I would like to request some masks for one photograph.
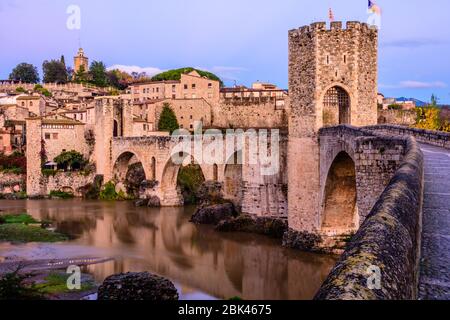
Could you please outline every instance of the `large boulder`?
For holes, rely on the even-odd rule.
[[[222,203],[224,202],[223,198],[222,189],[223,188],[222,183],[214,181],[205,181],[199,188],[196,193],[196,196],[200,204],[204,204],[206,205],[213,204]]]
[[[99,288],[98,291],[98,300],[128,300],[165,301],[174,301],[179,299],[178,293],[173,283],[167,279],[147,272],[141,273],[129,273],[113,275],[107,278]]]
[[[216,231],[227,232],[243,232],[260,234],[269,236],[275,238],[281,239],[286,231],[288,230],[288,224],[287,219],[274,218],[268,217],[255,217],[247,215],[242,215],[233,219],[221,221],[216,227]]]
[[[208,206],[203,206],[197,209],[197,210],[191,218],[191,222],[198,224],[205,224],[216,225],[220,222],[226,220],[232,219],[238,215],[233,204],[231,203],[225,203],[223,204],[219,204]]]
[[[151,196],[148,200],[147,205],[149,207],[160,207],[161,205],[159,197],[155,196]]]

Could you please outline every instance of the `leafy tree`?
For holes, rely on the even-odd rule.
[[[99,61],[93,61],[91,64],[90,68],[91,82],[93,84],[100,87],[104,87],[108,86],[108,78],[106,72],[106,67],[103,62]]]
[[[88,81],[89,76],[85,69],[83,65],[81,65],[78,71],[74,74],[73,79],[74,77],[73,81],[77,83],[84,83]]]
[[[39,75],[36,67],[31,64],[23,63],[21,63],[14,68],[9,76],[10,81],[11,80],[20,81],[27,83],[38,83],[39,81]]]
[[[62,55],[60,59],[60,62],[65,66],[66,66],[65,59],[64,55]]]
[[[68,75],[67,70],[65,66],[65,64],[60,61],[56,60],[52,60],[50,61],[44,61],[43,66],[44,77],[43,80],[44,83],[61,83],[63,84],[68,82]]]
[[[129,74],[125,72],[121,71],[117,69],[115,69],[107,72],[107,76],[109,84],[114,87],[120,90],[125,90],[132,82],[133,84],[133,77]]]
[[[158,127],[160,131],[166,131],[172,133],[176,130],[179,129],[179,125],[175,114],[169,103],[164,103],[163,107],[158,124]]]
[[[61,169],[68,170],[79,169],[83,166],[84,166],[86,162],[84,159],[83,155],[76,151],[72,150],[73,151],[69,151],[63,152],[53,160],[58,164],[58,168],[63,168]]]
[[[26,93],[26,90],[22,87],[17,87],[16,90],[17,93]]]
[[[150,80],[155,81],[177,80],[180,80],[181,76],[181,74],[186,74],[191,72],[195,70],[200,76],[205,77],[212,80],[219,81],[221,86],[223,86],[223,82],[218,76],[214,74],[209,72],[196,69],[191,67],[187,67],[187,68],[176,69],[167,71],[156,75]]]

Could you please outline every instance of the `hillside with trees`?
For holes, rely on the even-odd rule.
[[[221,87],[223,87],[223,81],[216,75],[210,72],[204,71],[190,67],[186,67],[186,68],[175,69],[163,72],[152,77],[151,81],[161,81],[176,80],[180,80],[181,76],[181,74],[186,74],[191,72],[195,70],[196,71],[203,77],[220,82]]]

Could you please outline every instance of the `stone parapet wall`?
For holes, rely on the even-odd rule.
[[[427,130],[396,125],[377,125],[375,126],[371,126],[365,127],[365,130],[373,131],[379,133],[387,135],[402,136],[413,136],[419,143],[423,143],[441,147],[446,149],[450,149],[450,133],[441,132],[437,131]]]
[[[42,190],[44,190],[44,194],[47,195],[52,191],[60,191],[72,193],[77,197],[81,197],[82,194],[80,189],[93,182],[95,177],[94,173],[88,175],[84,175],[80,173],[70,172],[58,172],[55,176],[43,177],[42,182]]]
[[[421,223],[423,192],[423,156],[414,137],[407,137],[406,142],[406,154],[401,165],[357,233],[348,245],[346,250],[315,297],[318,300],[386,300],[415,299],[417,294],[417,280],[420,246]],[[372,283],[369,278],[378,267],[380,271],[380,288],[370,289],[367,283]]]
[[[378,110],[378,124],[382,125],[385,124],[397,125],[406,126],[410,126],[415,124],[417,119],[417,115],[416,111],[412,110]]]
[[[25,191],[26,181],[26,176],[22,174],[18,175],[17,174],[5,173],[1,173],[0,171],[0,194],[8,194],[20,192]]]

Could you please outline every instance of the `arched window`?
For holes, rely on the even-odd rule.
[[[323,118],[324,126],[332,126],[342,124],[351,124],[350,113],[350,98],[347,92],[343,88],[336,86],[329,89],[326,93],[324,97],[323,104]]]

